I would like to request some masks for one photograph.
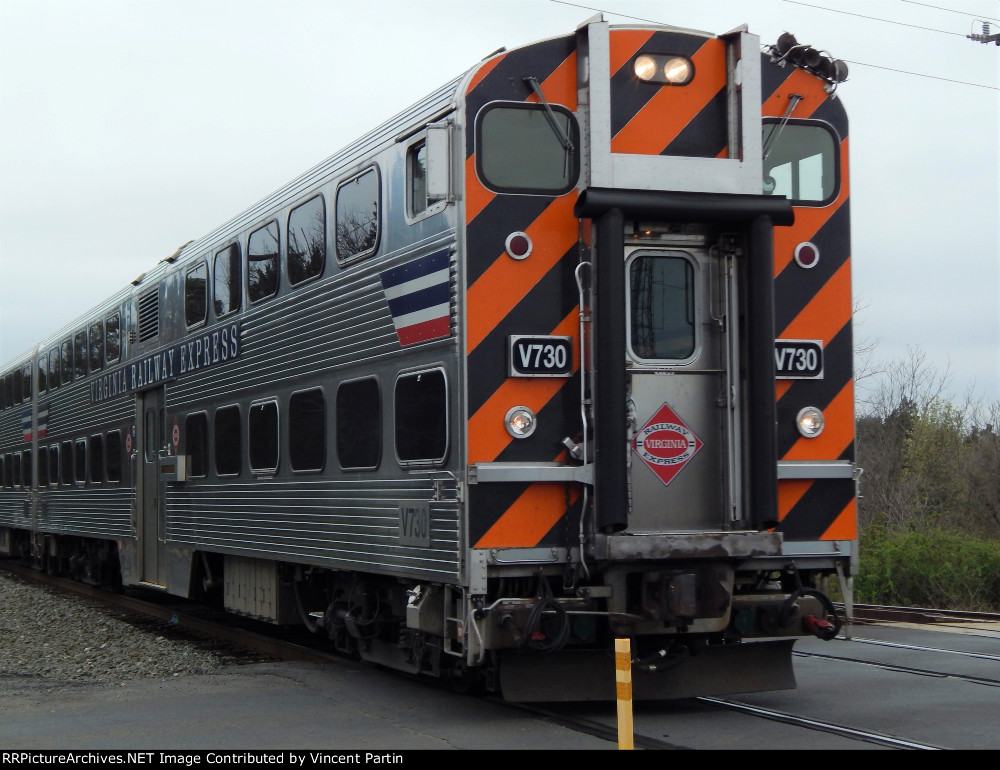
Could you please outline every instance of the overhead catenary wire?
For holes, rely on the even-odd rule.
[[[912,28],[929,31],[961,37],[965,37],[964,34],[917,25],[855,13],[834,8],[825,7],[803,2],[800,0],[781,0],[784,2],[846,15]]]
[[[1000,22],[1000,18],[983,17],[979,14],[973,12],[969,12],[933,5],[927,3],[917,2],[917,0],[899,0],[902,2],[921,6],[938,10],[955,13],[969,17],[976,18],[982,18],[983,20]]]

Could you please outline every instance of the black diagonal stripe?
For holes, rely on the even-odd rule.
[[[578,296],[574,273],[578,260],[575,244],[537,283],[476,347],[468,357],[468,370],[476,375],[469,378],[468,389],[469,414],[473,415],[488,400],[507,377],[507,339],[510,334],[549,334],[577,304]]]
[[[473,155],[475,143],[475,117],[483,105],[491,101],[501,100],[512,101],[524,101],[534,92],[524,79],[534,76],[541,84],[575,51],[575,36],[570,35],[510,51],[498,65],[479,82],[466,98],[467,130],[466,136],[467,148],[467,157]]]
[[[471,546],[478,542],[484,535],[516,501],[528,487],[528,483],[506,482],[469,485],[469,518],[468,541]]]
[[[633,55],[611,77],[611,136],[615,136],[662,88],[674,88],[678,86],[665,86],[641,82],[635,77],[632,67]],[[644,53],[692,57],[704,44],[704,38],[672,32],[656,32],[635,54]]]
[[[802,268],[791,260],[775,281],[775,331],[779,334],[815,299],[830,279],[843,265],[849,257],[850,216],[848,203],[846,200],[811,239],[820,251],[820,261],[810,269]]]
[[[824,410],[843,389],[852,377],[853,336],[852,325],[849,321],[824,350],[824,375],[822,379],[795,381],[778,401],[777,410],[778,457],[784,457],[801,437],[795,425],[795,419],[799,411],[806,406],[812,406]]]
[[[728,109],[725,86],[710,101],[685,127],[661,153],[661,155],[716,158],[727,146],[727,113]]]
[[[472,286],[498,258],[509,259],[503,255],[507,238],[512,232],[524,231],[536,220],[555,199],[549,196],[507,195],[496,195],[484,209],[467,225],[467,263],[466,286]]]
[[[762,104],[767,102],[772,96],[776,92],[780,89],[788,78],[795,70],[794,66],[788,65],[783,67],[771,63],[769,54],[761,53],[761,86]]]
[[[840,99],[831,99],[827,98],[812,114],[811,118],[827,122],[835,128],[841,140],[848,138],[848,119],[843,105]]]
[[[820,479],[815,481],[809,489],[777,527],[777,531],[783,533],[786,540],[814,540],[820,538],[850,503],[855,494],[854,480],[849,479]]]

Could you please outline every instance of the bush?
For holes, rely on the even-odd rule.
[[[920,529],[896,530],[876,525],[863,529],[861,536],[859,573],[855,580],[855,601],[862,603],[995,612],[1000,611],[1000,542],[973,538],[931,525]]]

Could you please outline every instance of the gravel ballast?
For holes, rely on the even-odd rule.
[[[93,683],[121,683],[140,678],[161,678],[210,673],[241,660],[202,641],[164,637],[155,624],[135,625],[125,620],[123,613],[85,598],[57,593],[43,586],[32,584],[8,573],[0,572],[0,683],[7,683],[0,688],[6,690],[15,683],[54,686]]]

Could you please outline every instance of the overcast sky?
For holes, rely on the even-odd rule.
[[[60,328],[190,240],[201,236],[497,49],[570,32],[600,8],[611,23],[633,23],[636,18],[722,34],[744,23],[768,45],[784,30],[850,64],[850,79],[837,89],[851,119],[853,260],[857,339],[875,342],[875,360],[887,363],[918,347],[938,373],[951,373],[951,397],[961,401],[969,390],[990,402],[1000,397],[1000,47],[966,39],[988,21],[1000,32],[1000,0],[817,0],[807,3],[788,0],[597,0],[575,4],[550,0],[381,0],[367,3],[317,0],[0,0],[0,365]]]

